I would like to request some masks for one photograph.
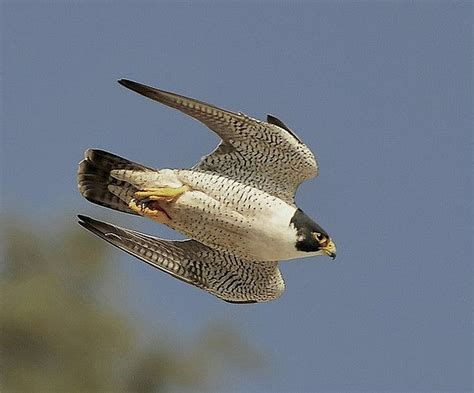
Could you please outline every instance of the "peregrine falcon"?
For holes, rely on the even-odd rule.
[[[97,149],[89,149],[80,163],[77,176],[79,192],[89,201],[119,211],[147,217],[178,231],[191,239],[183,241],[165,240],[79,215],[79,224],[122,250],[179,279],[203,289],[223,300],[233,303],[249,303],[269,301],[278,298],[284,290],[284,282],[278,267],[278,261],[311,256],[326,255],[334,259],[336,255],[335,244],[326,231],[296,206],[294,199],[296,190],[300,183],[317,175],[318,169],[314,155],[286,124],[269,114],[265,123],[241,113],[236,113],[190,98],[123,79],[118,81],[122,85],[144,96],[176,109],[204,124],[222,139],[214,151],[201,159],[195,166],[189,169],[154,169]]]

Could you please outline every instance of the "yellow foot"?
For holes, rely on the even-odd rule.
[[[168,187],[164,188],[150,188],[139,191],[134,193],[134,198],[139,199],[148,198],[149,200],[170,201],[177,198],[184,193],[189,190],[189,186],[181,186],[183,187],[175,188]]]
[[[178,188],[150,188],[135,192],[134,197],[130,200],[129,205],[130,209],[139,214],[150,218],[163,224],[170,223],[171,219],[159,202],[171,202],[190,189],[186,185]]]
[[[157,206],[151,206],[146,204],[142,202],[137,203],[136,199],[132,199],[128,204],[131,210],[141,215],[146,216],[162,224],[168,223],[171,219],[165,211],[161,209]]]

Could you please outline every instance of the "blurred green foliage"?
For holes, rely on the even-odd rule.
[[[254,372],[262,367],[262,355],[253,348],[228,324],[212,323],[197,339],[169,338],[155,339],[154,345],[140,348],[138,337],[144,333],[136,322],[101,301],[105,283],[118,278],[108,253],[111,249],[105,242],[95,241],[89,233],[74,227],[52,228],[48,225],[40,226],[3,218],[3,257],[0,282],[1,305],[0,309],[1,383],[3,392],[152,392],[194,390],[210,390],[217,387],[221,376],[232,370],[240,372]]]

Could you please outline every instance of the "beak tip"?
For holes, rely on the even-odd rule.
[[[325,255],[326,255],[332,259],[333,260],[337,259],[336,258],[336,254],[335,252],[325,251]]]

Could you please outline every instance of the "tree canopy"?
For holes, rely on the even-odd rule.
[[[114,392],[120,391],[149,393],[176,390],[208,390],[216,387],[220,377],[230,370],[241,372],[253,372],[262,368],[263,357],[227,323],[212,323],[200,333],[199,339],[156,338],[153,346],[141,349],[137,338],[142,334],[140,324],[130,319],[124,312],[104,303],[99,297],[105,283],[119,278],[111,262],[109,247],[79,228],[71,227],[50,228],[10,219],[2,219],[4,231],[4,251],[0,282],[1,303],[0,312],[1,377],[2,390],[6,392]]]

